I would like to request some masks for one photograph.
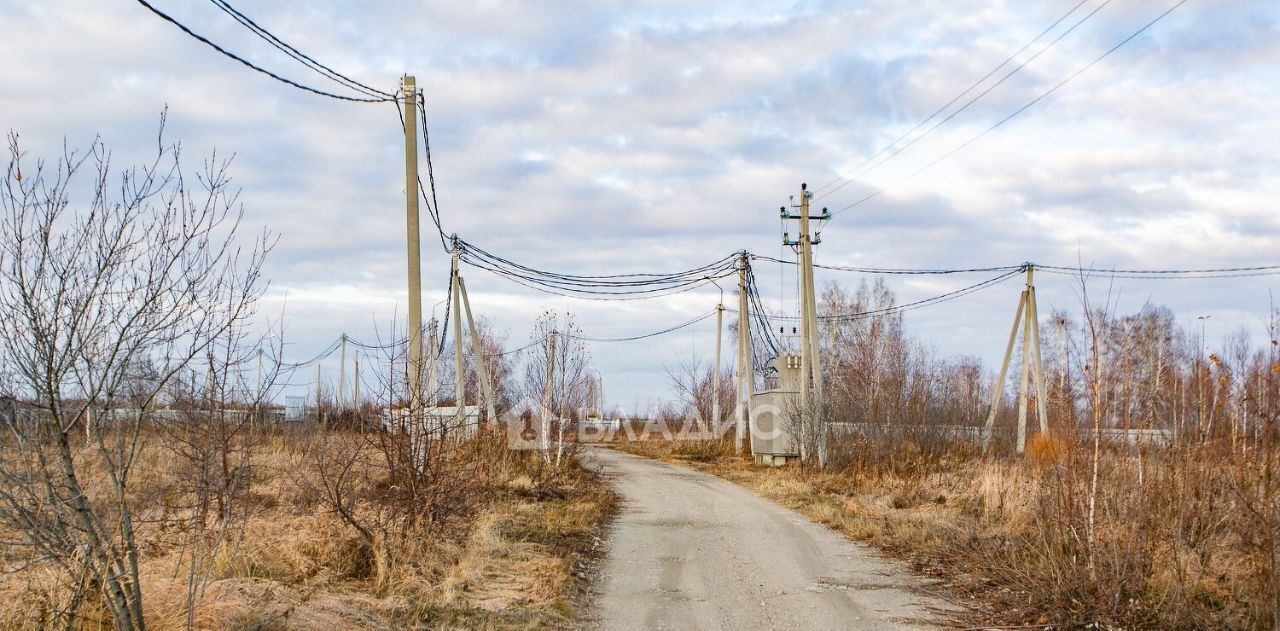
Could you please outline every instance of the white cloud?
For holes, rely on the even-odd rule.
[[[738,249],[778,255],[777,209],[805,180],[817,187],[864,160],[1022,45],[1072,5],[1066,2],[759,3],[585,2],[547,6],[506,2],[358,3],[347,0],[321,5],[244,3],[243,11],[317,59],[381,89],[394,89],[402,72],[413,72],[427,93],[437,180],[447,231],[536,267],[584,274],[691,268]],[[889,267],[995,265],[1024,261],[1163,267],[1275,262],[1280,126],[1280,22],[1273,2],[1234,0],[1228,3],[1191,3],[1035,108],[941,164],[840,216],[825,229],[819,260]],[[267,269],[274,286],[266,313],[286,304],[297,358],[320,349],[341,331],[368,339],[403,308],[403,149],[394,107],[338,103],[293,90],[229,61],[132,3],[0,1],[0,51],[8,61],[0,71],[0,122],[20,132],[33,155],[47,155],[100,134],[123,164],[151,148],[158,112],[169,105],[169,134],[194,162],[213,150],[237,154],[234,168],[250,226],[266,225],[282,236]],[[974,135],[1105,50],[1167,5],[1118,0],[937,133],[821,203],[840,207],[904,176]],[[713,289],[651,302],[603,303],[546,297],[477,270],[467,272],[475,306],[520,342],[542,307],[573,308],[589,336],[614,337],[660,329],[708,310],[719,294]],[[1016,282],[936,309],[911,312],[907,320],[944,351],[994,357],[1016,297]],[[666,394],[662,365],[713,346],[711,320],[689,330],[639,345],[598,345],[593,354],[620,404]],[[1198,284],[1131,283],[1125,295],[1171,305],[1181,313],[1251,314],[1264,308],[1271,281],[1265,278]],[[157,5],[231,49],[298,80],[323,85],[206,4],[165,1]],[[424,221],[426,304],[443,293],[448,262]],[[895,284],[904,302],[961,286],[977,278]],[[1074,298],[1066,279],[1046,277],[1041,300],[1069,308]],[[779,271],[763,264],[759,274],[767,300],[780,295]]]

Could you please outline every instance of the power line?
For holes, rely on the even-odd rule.
[[[647,300],[671,296],[692,291],[711,283],[705,280],[680,289],[669,290],[664,293],[645,294],[639,295],[604,293],[585,293],[579,294],[567,293],[522,280],[518,277],[505,275],[498,271],[471,263],[472,265],[494,273],[525,287],[543,293],[563,297],[595,301],[624,301]]]
[[[1011,62],[1019,55],[1050,32],[1089,0],[1081,0],[1036,36],[991,70],[917,124],[843,175],[836,178],[814,191],[817,200],[846,186],[860,169],[868,164],[925,125]],[[1050,48],[1109,2],[1108,0],[1029,59],[1025,61],[986,90],[947,117],[944,123],[1002,83],[1046,50]],[[890,156],[896,155],[936,129],[937,125],[924,134]],[[842,184],[828,192],[822,192],[837,183]],[[862,174],[869,172],[877,167],[873,167]]]
[[[921,275],[939,275],[967,273],[1007,271],[1024,268],[1024,264],[1004,266],[946,269],[898,268],[883,268],[830,265],[819,264],[815,263],[814,267],[828,270],[874,274]],[[797,265],[798,262],[761,255],[752,255],[752,258],[788,265]]]
[[[395,349],[401,347],[407,343],[407,338],[402,338],[388,342],[384,344],[370,344],[362,342],[352,337],[348,336],[347,341],[354,346],[366,350],[386,350]]]
[[[311,365],[328,358],[339,349],[341,341],[340,337],[333,342],[323,351],[317,355],[305,361],[293,363],[285,363],[281,357],[271,356],[271,360],[278,366],[283,369],[295,369]]]
[[[174,25],[188,35],[210,47],[222,54],[260,73],[293,87],[318,95],[345,101],[373,103],[395,101],[394,97],[355,97],[341,95],[311,87],[284,77],[271,71],[261,67],[223,48],[205,37],[198,34],[174,18],[161,11],[145,0],[135,0],[140,4],[162,19]]]
[[[858,273],[895,275],[943,275],[965,273],[1012,271],[1024,270],[1028,265],[1039,271],[1050,273],[1075,275],[1081,273],[1122,278],[1148,278],[1182,280],[1204,278],[1224,278],[1258,276],[1280,274],[1280,265],[1191,269],[1129,269],[1052,265],[1029,262],[1016,265],[949,269],[856,267],[848,266],[813,264],[815,268]],[[751,255],[752,258],[787,265],[797,265],[794,261],[759,255]]]
[[[764,341],[771,353],[775,355],[780,354],[781,342],[773,333],[764,304],[759,292],[753,270],[748,263],[747,273],[748,305],[749,314],[748,327],[750,327],[750,319],[754,318],[764,335]]]
[[[1163,19],[1175,10],[1187,2],[1187,0],[1181,0],[1109,49],[1049,89],[1033,99],[985,130],[920,168],[886,186],[880,188],[858,200],[831,213],[836,214],[849,210],[875,198],[892,188],[916,176],[962,150],[974,142],[1000,127],[1053,93],[1091,68]]]
[[[566,274],[542,270],[518,263],[491,253],[459,239],[457,245],[460,259],[470,265],[496,274],[529,288],[554,295],[597,300],[632,300],[653,298],[691,291],[716,279],[725,277],[735,272],[733,260],[737,255],[729,255],[711,263],[691,269],[669,273],[639,273],[595,276]]]
[[[959,289],[901,305],[866,311],[847,314],[831,314],[818,316],[818,320],[831,321],[857,320],[872,317],[900,313],[930,306],[955,299],[1000,283],[1023,273],[1024,268],[1011,271],[972,285]],[[798,320],[796,316],[774,316],[770,319],[783,320]]]
[[[714,309],[706,313],[686,322],[664,329],[650,333],[628,337],[614,338],[593,338],[578,336],[565,335],[582,341],[591,342],[607,343],[616,342],[625,342],[641,340],[659,336],[679,330],[698,323],[716,314],[716,309]]]
[[[417,100],[417,106],[419,110],[424,147],[424,154],[426,159],[431,196],[431,203],[427,206],[432,213],[434,222],[443,241],[444,233],[441,223],[440,212],[436,190],[427,119],[427,114],[425,108],[425,97],[420,96]],[[421,184],[421,180],[419,175],[419,189],[423,191],[425,201],[425,191]]]
[[[1035,270],[1053,274],[1073,276],[1095,276],[1109,278],[1158,280],[1186,280],[1252,277],[1274,275],[1280,274],[1280,266],[1265,266],[1207,269],[1163,270],[1159,269],[1135,270],[1040,265],[1035,265]]]
[[[281,39],[232,6],[224,0],[210,0],[213,4],[270,45],[322,75],[349,88],[362,92],[370,96],[394,98],[393,94],[377,89],[350,78],[317,61]]]
[[[497,356],[503,356],[518,353],[538,345],[548,340],[550,336],[546,336],[530,343],[522,347],[497,353],[485,354],[486,357]]]
[[[677,272],[655,273],[634,273],[607,275],[576,275],[551,272],[516,263],[488,252],[470,243],[460,239],[463,255],[477,254],[485,258],[528,273],[546,277],[591,284],[603,284],[615,286],[640,285],[687,278],[693,276],[705,275],[708,271],[722,267],[725,263],[733,261],[739,254],[735,252],[703,266]]]

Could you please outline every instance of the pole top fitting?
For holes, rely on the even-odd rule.
[[[807,190],[807,183],[802,183],[801,186],[801,190],[803,191]]]

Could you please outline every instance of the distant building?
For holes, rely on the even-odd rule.
[[[286,420],[298,420],[303,418],[305,409],[306,397],[302,395],[285,395],[285,411],[284,415]]]

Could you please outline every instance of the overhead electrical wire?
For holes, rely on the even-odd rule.
[[[1037,51],[1015,67],[1007,72],[1004,77],[999,78],[984,90],[973,97],[947,115],[941,120],[933,124],[933,127],[927,129],[921,134],[913,138],[907,143],[898,148],[895,148],[882,160],[877,161],[864,170],[860,170],[862,166],[866,165],[874,160],[886,150],[881,150],[858,166],[858,168],[853,169],[842,177],[836,180],[842,180],[839,186],[822,193],[813,193],[818,200],[844,188],[853,182],[855,177],[860,177],[872,172],[898,155],[907,150],[919,142],[930,136],[935,131],[955,118],[984,97],[1003,84],[1011,77],[1019,73],[1021,69],[1026,68],[1028,64],[1037,59],[1046,52],[1073,32],[1083,24],[1108,5],[1111,4],[1111,0],[1106,0],[1083,17],[1078,20],[1067,29],[1061,33],[1046,45]],[[1071,14],[1075,13],[1075,10],[1080,8],[1084,1],[1076,5],[1054,22],[1039,35],[1020,49],[990,72],[976,82],[959,95],[950,101],[939,110],[935,111],[925,119],[909,131],[890,143],[886,148],[890,148],[903,140],[918,129],[924,124],[948,108],[967,93],[991,76],[996,73],[996,70],[1003,68],[1013,59],[1035,42],[1048,33]]]
[[[1007,271],[1024,268],[1025,264],[1004,266],[946,269],[908,268],[883,268],[830,265],[813,263],[813,267],[830,270],[874,274],[924,275],[939,275],[967,273]],[[796,261],[782,259],[760,255],[752,255],[752,258],[787,265],[798,265]]]
[[[292,58],[322,75],[347,87],[373,97],[395,98],[394,94],[377,89],[346,76],[319,62],[285,42],[244,14],[236,9],[224,0],[210,0],[213,4],[263,40]]]
[[[886,186],[882,187],[847,205],[832,212],[833,215],[846,211],[861,205],[925,171],[962,150],[1019,115],[1055,92],[1115,52],[1162,20],[1175,10],[1185,4],[1188,0],[1180,0],[1106,51],[1069,75],[1064,79],[986,129],[921,167]]]
[[[822,321],[833,321],[854,320],[899,313],[913,310],[952,300],[1000,283],[1023,273],[1024,269],[1018,269],[997,276],[984,281],[955,290],[909,303],[878,309],[846,314],[834,314],[821,315],[816,318]],[[770,320],[798,320],[793,316],[771,316]]]
[[[815,199],[819,199],[833,193],[851,182],[861,169],[921,128],[1010,63],[1031,46],[1040,40],[1086,3],[1089,0],[1081,0],[1042,31],[1003,61],[914,126],[849,171],[814,190]],[[948,120],[999,85],[1069,33],[1108,3],[1104,3],[1087,16],[1029,59],[1024,62],[985,91],[948,116]],[[906,149],[909,145],[894,152],[893,156]],[[838,187],[826,192],[827,189],[839,183]],[[928,135],[932,129],[924,134]]]
[[[385,343],[381,344],[371,344],[362,342],[353,337],[348,336],[347,341],[355,347],[367,350],[388,350],[398,348],[404,346],[407,342],[407,338],[403,338]]]
[[[425,110],[421,105],[421,95],[416,95],[414,99],[420,102],[414,107],[421,112],[420,120],[424,146],[428,165],[429,189],[424,183],[420,174],[415,174],[419,192],[428,215],[434,226],[444,252],[450,252],[449,237],[443,228],[435,192],[434,176],[430,158],[430,150],[428,133],[425,118]],[[404,112],[399,98],[394,100],[402,129],[405,123]]]
[[[1186,280],[1232,278],[1264,276],[1280,274],[1280,266],[1264,266],[1206,269],[1163,270],[1159,269],[1118,269],[1041,265],[1034,265],[1035,270],[1054,274],[1076,276],[1091,276],[1113,278],[1157,280]]]
[[[627,337],[613,338],[594,338],[582,336],[570,335],[565,336],[582,341],[600,343],[627,342],[641,340],[659,336],[679,330],[696,324],[716,314],[717,309],[714,309],[695,318],[674,326],[650,333]]]
[[[535,290],[555,295],[594,300],[639,300],[672,295],[692,290],[734,273],[736,252],[711,263],[682,271],[666,273],[638,273],[607,275],[581,275],[560,273],[537,269],[488,252],[459,238],[455,245],[460,260],[474,267],[488,271]]]
[[[191,29],[174,18],[158,9],[146,0],[135,0],[140,4],[162,19],[174,25],[188,35],[210,47],[227,57],[271,78],[296,88],[318,95],[345,101],[356,102],[375,103],[395,101],[394,97],[379,96],[375,97],[357,97],[341,95],[312,87],[284,77],[274,72],[257,65],[229,51]]]
[[[420,116],[419,116],[422,133],[424,149],[424,156],[426,160],[431,201],[428,205],[434,224],[439,232],[443,244],[444,238],[444,232],[441,222],[440,211],[438,202],[430,142],[429,130],[427,120],[427,114],[425,108],[425,97],[420,95],[416,100]],[[420,190],[425,197],[426,191],[423,187],[420,176],[417,176]]]
[[[597,300],[632,300],[653,298],[687,292],[736,272],[735,253],[701,267],[670,273],[641,273],[606,275],[577,275],[552,272],[523,265],[491,253],[455,237],[452,241],[462,261],[533,289],[557,295]],[[952,269],[875,268],[814,264],[815,268],[874,274],[949,274],[999,271],[1003,273],[986,281],[911,303],[859,313],[819,315],[820,320],[847,320],[899,313],[951,300],[1004,281],[1023,272],[1028,265],[1049,273],[1098,275],[1116,278],[1169,279],[1223,278],[1280,274],[1280,266],[1179,270],[1125,270],[1025,264],[1016,266]],[[326,78],[363,95],[359,97],[341,95],[297,82],[257,65],[216,44],[160,10],[146,0],[136,0],[145,8],[216,51],[262,74],[296,88],[322,96],[353,102],[393,102],[400,109],[398,96],[364,84],[338,72],[293,47],[223,0],[210,0],[214,5],[278,50]],[[959,114],[1027,65],[1111,2],[1106,0],[1026,60],[924,132],[899,148],[895,146],[959,101],[1057,27],[1088,0],[1080,1],[1027,44],[912,128],[848,173],[816,190],[824,197],[845,187],[857,171],[888,151],[889,155],[866,170],[864,174],[893,158]],[[1008,122],[1093,67],[1187,2],[1180,0],[1117,44],[989,128],[904,177],[834,212],[844,212],[923,172]],[[447,252],[451,247],[442,225],[434,175],[424,99],[415,94],[415,105],[420,115],[428,177],[426,184],[417,176],[424,204]],[[770,319],[795,320],[793,316],[770,316],[765,308],[752,269],[747,268],[749,327],[753,319],[764,333],[760,340],[776,354],[781,344],[773,333]],[[691,326],[715,314],[714,310],[691,320],[653,333],[621,338],[576,338],[592,342],[623,342],[647,339]],[[316,356],[302,362],[284,363],[275,358],[281,368],[294,369],[321,362],[339,349],[341,337]],[[407,343],[407,339],[384,345],[370,345],[346,338],[361,349],[388,349]],[[447,338],[450,302],[438,348],[443,353]],[[541,343],[544,339],[496,355],[515,354]],[[750,258],[795,265],[793,261],[754,255]]]
[[[338,338],[316,356],[301,362],[297,362],[293,363],[283,362],[283,358],[274,356],[270,357],[273,362],[282,369],[294,369],[312,365],[329,357],[340,348],[341,338]]]
[[[525,346],[514,349],[504,351],[497,353],[486,354],[485,357],[494,356],[503,356],[518,353],[538,345],[548,340],[549,336],[531,342]]]
[[[454,275],[450,272],[449,280],[445,296],[446,310],[445,308],[444,316],[437,353],[441,355],[444,351],[451,318],[450,318],[453,302],[452,298],[454,290],[453,285]]]
[[[746,272],[746,282],[749,316],[747,320],[748,328],[753,318],[763,333],[763,340],[773,354],[777,354],[781,344],[780,340],[773,333],[771,324],[768,319],[764,302],[760,294],[752,266],[748,262]]]
[[[530,283],[515,277],[504,276],[507,280],[542,293],[562,297],[593,301],[631,301],[655,299],[690,292],[709,284],[705,282],[692,285],[682,289],[669,290],[665,293],[642,295],[616,294],[583,294],[567,293]]]
[[[634,273],[607,275],[578,275],[550,272],[522,265],[488,252],[464,240],[458,239],[462,247],[461,254],[465,255],[474,253],[486,258],[528,273],[589,284],[604,284],[616,286],[641,285],[656,281],[676,280],[706,273],[711,270],[721,268],[727,263],[731,263],[739,255],[738,251],[731,253],[711,263],[695,268],[678,272],[658,273]]]

